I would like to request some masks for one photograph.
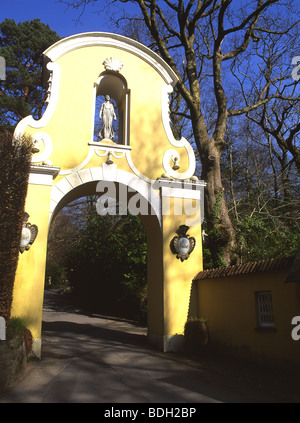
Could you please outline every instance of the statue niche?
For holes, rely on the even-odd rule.
[[[124,78],[118,74],[107,71],[101,74],[95,86],[95,102],[94,125],[92,141],[97,142],[113,141],[118,144],[129,145],[129,98],[130,92],[127,88],[127,84]]]

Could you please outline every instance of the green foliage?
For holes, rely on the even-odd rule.
[[[216,200],[215,206],[213,212],[213,216],[215,220],[219,220],[219,218],[221,210],[221,205],[223,196],[221,192],[217,197]]]
[[[26,198],[31,159],[31,142],[29,139],[13,140],[9,133],[0,131],[0,173],[1,177],[0,182],[0,231],[1,235],[0,240],[0,315],[4,317],[8,323],[10,317],[14,280],[18,261],[21,235],[24,213],[25,198]]]
[[[231,218],[236,231],[237,247],[235,251],[242,263],[247,262],[264,260],[277,257],[294,255],[299,247],[300,227],[299,217],[300,205],[300,195],[299,176],[294,162],[284,149],[278,148],[272,137],[268,137],[259,129],[245,120],[240,128],[232,124],[228,129],[228,145],[224,152],[222,162],[223,179],[226,193],[226,199]]]
[[[223,250],[226,243],[226,236],[222,236],[227,233],[222,231],[222,226],[219,224],[215,224],[214,228],[208,232],[209,244],[209,248],[206,248],[205,251],[209,258],[208,262],[205,262],[205,269],[214,268],[225,267],[226,265],[223,259]]]
[[[31,333],[27,328],[26,323],[24,319],[20,317],[12,317],[9,322],[7,326],[7,340],[13,340],[15,341],[14,346],[14,348],[19,348],[23,341],[25,341],[25,345],[27,356],[28,356],[32,349],[33,338],[32,337]]]
[[[24,117],[31,114],[37,118],[42,114],[42,104],[46,89],[41,88],[42,78],[42,52],[53,43],[59,40],[58,35],[38,19],[16,24],[12,19],[5,19],[0,25],[0,55],[6,59],[6,81],[0,81],[0,173],[1,177],[0,184],[0,234],[0,314],[9,322],[12,300],[14,279],[19,255],[20,238],[23,221],[25,200],[27,192],[28,177],[31,163],[31,141],[26,139],[20,140],[13,140],[11,135],[14,125]]]
[[[203,250],[203,266],[204,270],[208,269],[212,269],[215,268],[214,261],[212,258],[212,255],[210,249],[204,247]]]
[[[7,326],[7,337],[12,338],[16,336],[22,336],[24,333],[26,329],[26,324],[24,319],[19,317],[12,317],[9,322]]]
[[[77,245],[69,250],[65,262],[67,277],[76,298],[80,300],[81,305],[95,311],[117,315],[130,318],[144,320],[146,316],[146,268],[147,246],[144,231],[139,219],[134,216],[105,216],[101,217],[93,210],[88,217],[87,224],[82,229],[82,236]]]
[[[223,251],[228,241],[228,231],[224,227],[220,219],[221,207],[223,196],[221,193],[216,197],[215,205],[213,211],[213,223],[208,231],[208,243],[203,250],[204,264],[204,269],[210,269],[214,268],[225,267],[226,265],[223,259]]]
[[[259,215],[254,215],[252,216],[246,216],[237,223],[237,234],[239,253],[242,262],[248,262],[286,256],[292,256],[300,246],[300,229],[299,224],[296,223],[288,225],[283,221],[277,218],[272,218],[266,219]]]
[[[0,127],[11,130],[17,122],[28,115],[32,115],[36,118],[40,118],[42,111],[42,105],[46,90],[42,88],[42,52],[54,43],[59,40],[59,36],[46,25],[38,19],[16,23],[11,19],[5,19],[0,25],[0,55],[5,58],[7,67],[6,72],[6,81],[0,81]]]
[[[52,289],[64,287],[66,286],[66,279],[65,270],[64,266],[55,262],[51,261],[47,261],[46,271],[45,282],[45,288],[48,289]]]

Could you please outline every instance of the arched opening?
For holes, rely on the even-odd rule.
[[[105,189],[107,182],[103,181],[92,181],[80,185],[68,192],[57,205],[52,216],[49,233],[49,240],[53,235],[52,230],[58,220],[59,243],[63,244],[64,254],[69,261],[66,269],[61,269],[61,262],[55,263],[55,257],[49,257],[54,251],[48,246],[46,281],[46,287],[54,283],[55,272],[61,272],[61,276],[68,279],[73,265],[73,276],[71,281],[71,288],[76,290],[82,301],[80,306],[85,306],[90,311],[112,316],[130,318],[144,324],[148,323],[148,333],[156,330],[152,329],[163,322],[162,314],[162,260],[157,259],[162,255],[160,224],[149,202],[138,192],[121,183],[111,182],[115,188],[115,196],[111,197]],[[76,215],[84,211],[88,212],[88,223],[84,218],[80,223],[76,222]],[[71,245],[67,245],[68,241],[64,234],[73,231],[69,239],[76,241]],[[102,205],[111,209],[106,215],[99,213]],[[133,209],[133,204],[137,205],[133,215],[129,214]],[[99,185],[102,182],[103,192],[99,192]],[[75,210],[69,213],[64,213],[67,208]],[[107,206],[107,197],[112,201]],[[139,215],[139,209],[146,214]],[[144,205],[148,206],[147,212]],[[156,265],[161,261],[161,266]]]
[[[107,71],[99,76],[97,83],[95,83],[94,92],[94,100],[95,108],[93,125],[92,140],[94,142],[105,141],[108,139],[118,144],[125,145],[129,145],[129,124],[130,92],[127,87],[127,82],[123,77],[115,72]],[[101,106],[106,102],[106,96],[109,96],[109,101],[112,105],[113,111],[116,119],[112,118],[112,123],[113,135],[108,137],[107,138],[103,132],[103,127],[104,123],[103,112],[100,117]]]
[[[143,225],[137,216],[120,214],[118,209],[116,214],[102,216],[97,213],[97,196],[81,197],[65,206],[57,215],[52,223],[49,231],[45,287],[52,289],[59,288],[68,293],[73,303],[89,312],[110,316],[126,318],[145,324],[147,320],[147,241]]]

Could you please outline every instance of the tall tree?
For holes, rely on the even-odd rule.
[[[0,227],[1,231],[0,244],[0,314],[8,321],[10,317],[13,294],[14,279],[20,252],[20,243],[24,214],[24,210],[31,160],[31,154],[32,144],[30,139],[14,139],[12,135],[14,126],[24,117],[30,114],[38,118],[42,112],[42,102],[44,94],[42,87],[42,52],[59,38],[57,34],[37,19],[17,24],[12,20],[6,19],[0,25],[0,56],[4,58],[6,63],[6,80],[0,82],[0,217]]]
[[[299,26],[288,22],[288,16],[284,27],[282,23],[278,24],[285,17],[278,14],[267,17],[269,32],[268,37],[256,36],[256,41],[250,50],[248,60],[237,59],[231,66],[231,70],[239,85],[242,96],[241,100],[247,110],[247,117],[258,125],[267,135],[266,139],[268,144],[275,142],[288,162],[294,161],[300,178],[300,125],[299,121],[300,89],[299,80],[292,71],[292,65],[295,46],[299,44]],[[259,73],[254,79],[250,63],[254,58],[259,69]],[[253,101],[260,106],[254,109],[249,106]]]
[[[52,30],[38,19],[17,23],[11,19],[5,19],[0,25],[0,56],[4,57],[7,66],[6,73],[6,80],[0,82],[0,127],[5,128],[12,131],[15,125],[23,118],[32,114],[35,118],[40,118],[43,111],[43,102],[45,99],[45,91],[42,87],[42,52],[61,38]]]
[[[139,10],[141,15],[137,16],[138,21],[142,18],[148,31],[149,45],[157,51],[178,76],[179,81],[176,87],[188,109],[194,139],[202,166],[202,177],[207,183],[205,195],[205,210],[208,234],[208,243],[215,265],[230,265],[238,258],[233,252],[236,245],[235,231],[230,218],[225,200],[221,171],[221,156],[226,144],[226,131],[229,118],[251,112],[280,94],[267,93],[267,86],[262,87],[260,95],[248,99],[247,104],[241,102],[243,88],[233,84],[229,66],[240,58],[246,58],[249,51],[258,40],[267,39],[272,34],[278,32],[289,35],[295,26],[296,14],[293,15],[295,2],[287,1],[283,3],[276,0],[262,0],[237,2],[230,0],[190,0],[164,1],[150,0],[114,0],[105,2],[109,5],[135,5]],[[77,9],[86,7],[92,1],[88,0],[64,1]],[[123,15],[118,14],[114,21],[119,24],[129,19],[132,24],[133,17],[126,14],[125,9]],[[273,13],[280,18],[273,21],[273,27],[269,18]],[[285,11],[289,11],[289,18],[284,20]],[[257,69],[252,70],[254,78]],[[281,98],[287,97],[283,91]],[[233,88],[237,90],[233,95]]]

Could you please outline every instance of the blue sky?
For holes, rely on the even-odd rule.
[[[75,21],[79,16],[79,12],[67,7],[67,5],[58,2],[58,0],[0,0],[0,23],[6,18],[14,19],[17,23],[21,21],[31,20],[39,17],[41,21],[49,25],[51,29],[57,32],[59,36],[64,37],[78,33],[84,32],[95,31],[114,32],[107,24],[105,15],[96,13],[102,6],[103,2],[99,1],[96,5],[87,7],[84,14],[77,25]]]

